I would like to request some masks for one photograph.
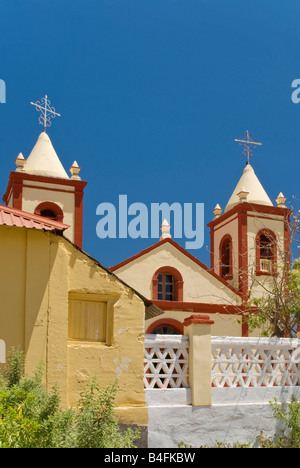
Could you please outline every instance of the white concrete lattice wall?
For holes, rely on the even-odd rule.
[[[278,435],[282,428],[274,417],[270,403],[275,398],[282,403],[289,401],[292,396],[300,400],[300,370],[299,366],[300,356],[300,341],[295,339],[258,339],[223,337],[212,337],[212,406],[191,406],[191,388],[183,388],[181,379],[181,388],[174,388],[174,379],[170,379],[169,373],[172,368],[177,369],[176,374],[178,374],[179,342],[184,343],[177,338],[175,352],[169,349],[173,338],[164,338],[160,346],[156,337],[154,347],[160,350],[155,354],[148,348],[145,363],[149,364],[149,357],[154,356],[155,371],[151,372],[151,368],[147,367],[148,382],[152,382],[146,389],[146,396],[149,414],[148,431],[148,448],[175,448],[182,442],[195,448],[203,445],[214,446],[217,441],[230,444],[236,443],[254,443],[262,430],[268,436]],[[168,356],[165,364],[160,367],[159,356]],[[162,388],[162,382],[172,382],[171,388]],[[159,388],[153,388],[153,378],[157,378]],[[152,343],[149,336],[148,347]]]

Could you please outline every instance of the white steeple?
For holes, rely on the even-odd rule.
[[[229,200],[225,209],[225,212],[229,211],[233,207],[240,203],[240,198],[241,194],[247,194],[246,198],[248,203],[253,203],[270,206],[274,206],[271,201],[260,182],[255,173],[254,170],[250,164],[247,164],[240,179]]]
[[[58,157],[54,149],[50,139],[48,135],[44,132],[42,132],[39,137],[34,147],[26,161],[23,168],[24,172],[35,175],[37,175],[67,179],[69,178]]]

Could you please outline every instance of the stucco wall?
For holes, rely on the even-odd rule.
[[[26,371],[30,372],[42,361],[45,365],[47,386],[58,384],[64,404],[73,404],[78,400],[79,394],[88,378],[95,375],[105,385],[119,377],[120,390],[117,399],[122,422],[147,423],[147,413],[143,383],[143,365],[144,351],[143,346],[145,319],[145,307],[143,301],[128,287],[65,239],[50,233],[23,228],[0,226],[0,292],[1,298],[0,321],[1,338],[5,340],[8,352],[11,347],[20,347],[26,354]],[[68,325],[69,295],[73,292],[88,294],[97,294],[111,301],[112,326],[109,343],[91,342],[69,342],[68,337]]]
[[[300,387],[265,388],[232,388],[212,389],[213,406],[194,407],[189,405],[189,394],[185,393],[185,389],[174,389],[162,391],[158,390],[150,392],[147,397],[149,409],[148,444],[149,448],[177,448],[180,441],[195,448],[204,445],[211,447],[215,445],[216,441],[230,444],[237,443],[256,443],[256,438],[261,431],[270,436],[277,435],[282,428],[274,417],[269,403],[275,396],[281,403],[289,400],[292,394],[299,399],[300,395]]]
[[[58,205],[62,210],[64,214],[63,222],[71,227],[65,231],[66,237],[70,239],[73,243],[74,239],[74,223],[75,201],[75,194],[74,187],[63,185],[51,184],[47,184],[40,182],[30,181],[30,187],[28,187],[25,180],[23,188],[23,194],[22,209],[33,214],[37,206],[44,201],[50,201]],[[34,185],[38,188],[33,188]]]
[[[198,448],[203,445],[213,447],[217,441],[232,444],[236,442],[243,443],[255,443],[257,437],[262,429],[270,435],[274,433],[276,429],[276,423],[273,419],[270,407],[266,404],[261,404],[257,405],[226,405],[211,407],[203,407],[181,406],[170,408],[153,407],[149,408],[148,445],[149,448],[175,448],[182,442],[194,448]]]
[[[166,266],[170,266],[177,269],[181,274],[183,278],[183,301],[188,302],[195,302],[223,304],[235,304],[239,297],[219,280],[214,277],[207,271],[178,250],[171,243],[165,243],[147,253],[115,271],[117,275],[140,292],[150,299],[152,299],[152,279],[155,272],[161,267]]]
[[[242,332],[242,315],[227,314],[211,313],[208,311],[203,313],[215,322],[212,326],[212,334],[218,336],[241,336]],[[168,319],[173,319],[181,323],[188,317],[193,313],[190,311],[185,311],[187,312],[176,310],[168,310],[158,317],[153,318],[146,321],[146,333],[150,326],[151,331],[151,325],[159,320]]]
[[[240,304],[240,298],[221,281],[216,278],[206,270],[186,256],[170,243],[165,243],[116,270],[115,273],[127,283],[131,285],[147,298],[152,299],[152,280],[155,273],[160,267],[169,266],[177,269],[183,277],[183,301],[188,302],[195,302],[209,304],[218,304],[233,305]],[[237,336],[241,335],[241,325],[240,316],[235,315],[210,313],[209,310],[203,312],[209,315],[215,321],[212,334],[221,335],[227,334],[233,336]],[[160,320],[164,318],[172,318],[182,323],[186,317],[191,316],[191,311],[169,310],[159,317]],[[146,330],[157,318],[146,321]]]

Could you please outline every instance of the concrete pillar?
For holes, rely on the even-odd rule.
[[[0,363],[6,363],[6,345],[4,341],[0,339]]]
[[[184,320],[184,334],[189,336],[189,380],[192,396],[192,406],[211,406],[211,340],[211,325],[215,322],[206,315],[192,315]]]

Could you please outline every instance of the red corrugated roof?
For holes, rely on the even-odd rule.
[[[0,205],[0,225],[15,226],[20,227],[33,228],[41,230],[52,231],[57,231],[55,230],[63,231],[69,227],[69,226],[60,222],[54,221],[44,217],[36,215],[20,210],[2,205]]]

